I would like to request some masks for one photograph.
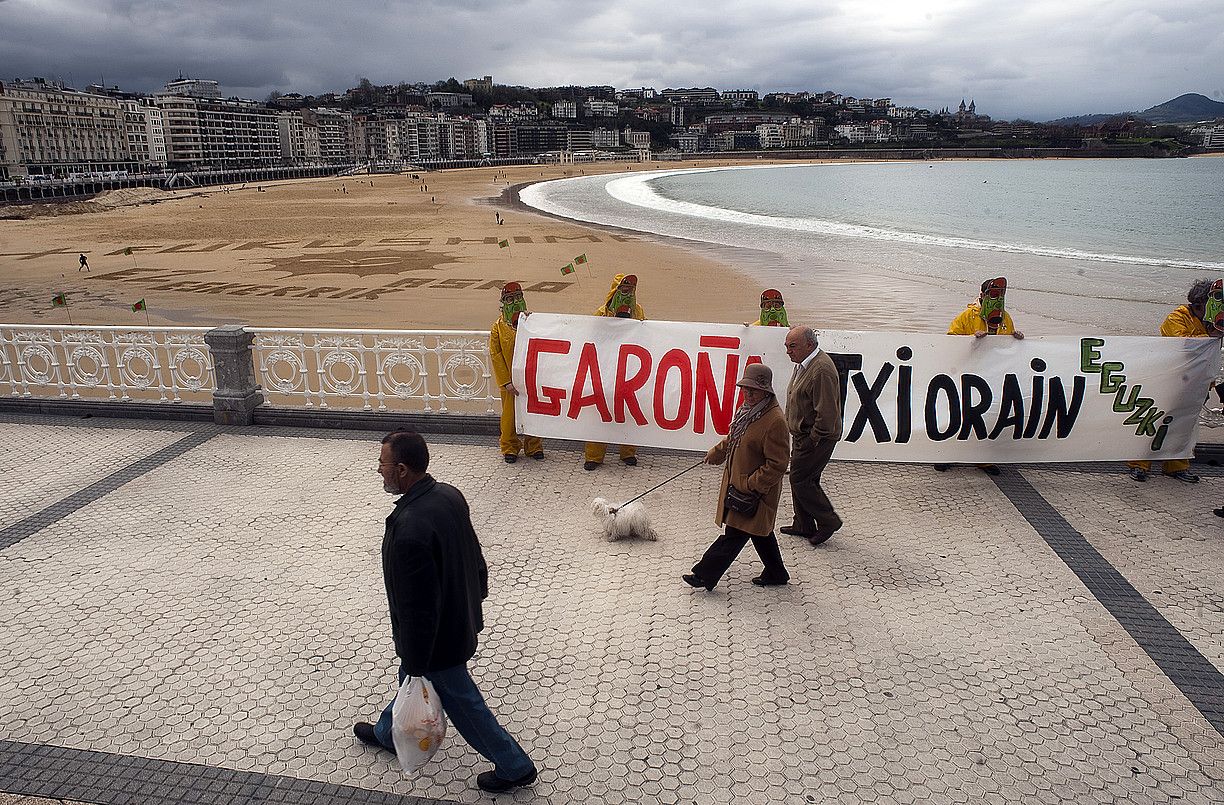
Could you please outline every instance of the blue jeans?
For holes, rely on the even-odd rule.
[[[534,765],[521,747],[501,726],[486,704],[464,664],[425,674],[425,678],[432,683],[440,699],[442,706],[452,725],[474,750],[494,764],[497,775],[505,780],[516,780],[526,775],[534,769]],[[384,710],[375,726],[375,733],[379,741],[388,748],[393,748],[391,729],[394,699]],[[402,664],[398,675],[401,686],[407,675]]]

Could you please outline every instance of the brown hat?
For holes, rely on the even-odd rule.
[[[763,391],[770,394],[774,394],[772,383],[772,371],[767,365],[757,363],[749,365],[745,368],[743,377],[736,385],[743,388],[751,388]]]

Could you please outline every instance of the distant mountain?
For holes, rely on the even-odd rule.
[[[1062,118],[1048,122],[1065,126],[1078,125],[1090,126],[1099,124],[1114,118],[1130,116],[1146,120],[1151,123],[1188,123],[1224,117],[1224,103],[1218,102],[1196,93],[1189,93],[1139,112],[1122,112],[1111,114],[1094,114]]]

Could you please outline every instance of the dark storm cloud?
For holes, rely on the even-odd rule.
[[[194,3],[141,0],[0,0],[0,77],[55,76],[81,86],[102,79],[130,90],[154,90],[180,73],[217,79],[227,93],[260,99],[273,90],[312,93],[344,90],[362,75],[377,83],[493,75],[498,82],[541,86],[572,83],[667,87],[695,85],[770,90],[825,89],[933,108],[976,98],[979,110],[997,117],[1047,118],[1067,114],[1138,109],[1193,90],[1224,100],[1224,5],[1215,0],[1178,0],[1160,5],[1134,0],[998,3],[985,0],[876,0],[872,3],[776,0],[762,2],[621,0],[460,0],[449,2],[273,2],[258,0]]]

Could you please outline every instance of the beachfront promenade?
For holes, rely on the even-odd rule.
[[[971,468],[938,474],[929,467],[835,462],[825,476],[847,526],[818,550],[799,540],[781,543],[794,582],[785,588],[753,588],[749,551],[713,593],[691,590],[679,579],[717,532],[711,520],[717,470],[692,471],[647,498],[660,541],[604,543],[588,507],[592,497],[628,497],[685,466],[689,457],[644,449],[640,466],[581,473],[578,451],[550,443],[545,462],[502,463],[492,438],[434,434],[431,472],[467,493],[491,572],[485,631],[472,671],[495,711],[541,767],[537,785],[501,798],[525,803],[1224,802],[1224,634],[1220,505],[1224,471],[1202,463],[1197,487],[1161,479],[1136,485],[1114,465],[1019,466],[993,479]],[[0,630],[0,790],[10,794],[99,803],[488,801],[472,780],[486,765],[454,734],[417,779],[403,778],[390,755],[362,746],[352,737],[352,723],[375,715],[391,694],[395,666],[378,553],[390,503],[375,472],[378,433],[164,421],[0,414],[0,582],[6,615]]]

